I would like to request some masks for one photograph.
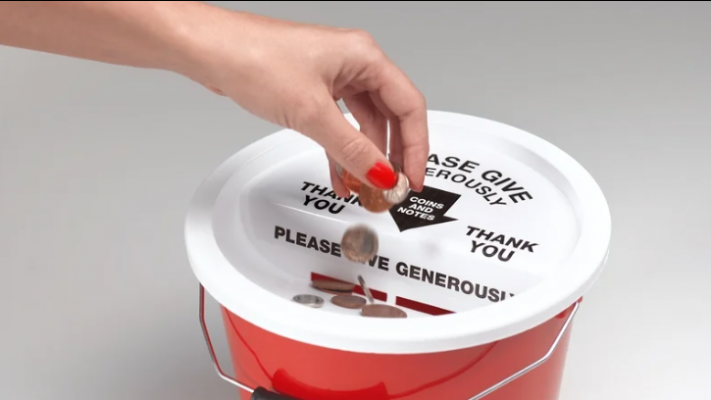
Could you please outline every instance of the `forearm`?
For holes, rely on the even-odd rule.
[[[182,64],[190,63],[190,43],[187,39],[194,28],[195,14],[205,12],[213,7],[196,2],[131,2],[89,1],[85,2],[19,1],[1,1],[0,6],[0,44],[108,63],[138,67],[170,70],[178,72],[188,66]]]

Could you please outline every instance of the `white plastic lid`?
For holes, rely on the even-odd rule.
[[[357,196],[339,200],[331,189],[326,156],[320,145],[292,130],[282,130],[243,149],[220,166],[199,188],[190,207],[185,227],[187,250],[194,273],[210,294],[232,312],[266,330],[299,341],[340,350],[385,353],[420,353],[451,350],[491,342],[525,331],[555,316],[579,299],[599,275],[607,257],[612,223],[605,198],[591,176],[574,160],[555,146],[527,132],[493,121],[447,112],[429,111],[431,153],[423,192],[411,192],[407,200],[385,213],[373,214],[360,207]],[[327,295],[310,287],[311,278],[322,276],[356,283],[360,274],[384,303],[396,305],[408,313],[408,319],[365,318],[355,311],[332,306]],[[364,222],[379,233],[379,255],[369,264],[349,262],[340,252],[340,238],[349,226]],[[293,296],[306,293],[319,294],[326,300],[324,307],[316,310],[291,301]],[[351,115],[345,117],[357,127]]]

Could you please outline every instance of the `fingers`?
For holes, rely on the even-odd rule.
[[[367,92],[363,92],[352,96],[344,98],[344,102],[353,115],[360,127],[360,131],[368,138],[372,141],[383,154],[387,154],[387,118],[375,105]]]
[[[402,167],[403,165],[402,144],[401,140],[399,119],[394,115],[384,103],[377,92],[369,92],[369,96],[374,106],[384,115],[387,120],[387,123],[389,127],[389,142],[388,157],[391,162]]]
[[[351,194],[350,190],[346,187],[344,183],[342,178],[337,171],[336,162],[331,156],[327,154],[329,165],[330,174],[332,187],[337,196],[344,198],[348,198]]]
[[[404,159],[402,145],[401,132],[401,128],[399,120],[397,117],[395,117],[389,120],[390,134],[390,157],[391,162],[400,165],[401,167],[404,166]]]
[[[330,98],[328,93],[321,97],[326,100],[318,102],[322,105],[303,112],[307,117],[301,119],[299,131],[321,144],[332,159],[363,183],[381,189],[390,189],[396,184],[397,178],[391,165],[377,144],[353,127],[345,118],[338,107]],[[376,116],[371,123],[366,123],[366,130],[370,132],[376,132],[379,123]],[[335,166],[332,166],[332,174],[335,173]],[[363,113],[360,117],[365,118]]]
[[[425,171],[429,154],[429,138],[426,103],[424,97],[404,73],[393,64],[386,60],[382,67],[373,69],[378,75],[367,79],[368,88],[372,93],[371,97],[378,108],[387,115],[390,121],[391,135],[390,149],[394,156],[401,158],[404,171],[410,181],[413,190],[420,191],[424,185]],[[398,131],[394,132],[393,127]]]

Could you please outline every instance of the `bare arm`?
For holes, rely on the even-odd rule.
[[[193,2],[125,2],[11,1],[1,1],[0,6],[0,44],[108,63],[146,68],[175,69],[181,61],[180,35],[190,21],[188,15],[204,5]]]
[[[323,146],[329,157],[334,188],[341,197],[349,193],[336,172],[336,162],[364,183],[384,189],[392,187],[397,179],[391,161],[404,167],[414,190],[422,189],[429,147],[424,97],[400,69],[391,62],[368,34],[362,31],[296,23],[228,10],[198,2],[169,1],[129,2],[95,1],[82,2],[20,1],[0,1],[0,44],[119,65],[166,70],[178,73],[200,83],[217,93],[229,97],[248,111],[262,118],[305,134]],[[334,101],[342,97],[360,124],[360,133],[346,121]],[[385,157],[388,122],[391,128],[390,141],[391,159]]]

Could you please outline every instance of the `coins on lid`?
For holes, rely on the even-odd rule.
[[[331,302],[335,305],[343,308],[352,309],[359,309],[366,305],[366,300],[361,297],[353,295],[338,295],[331,298]]]
[[[356,285],[351,283],[331,280],[323,279],[320,279],[312,281],[312,286],[316,289],[332,294],[350,294],[355,286]]]
[[[390,205],[394,205],[398,204],[402,202],[406,199],[408,195],[410,190],[409,185],[409,180],[405,174],[401,172],[398,172],[398,180],[396,184],[393,188],[383,191],[383,197]]]
[[[407,318],[407,314],[402,310],[396,307],[384,304],[369,304],[364,306],[361,310],[361,315],[365,317],[392,318]]]
[[[363,263],[371,259],[377,254],[379,243],[377,234],[370,228],[364,225],[355,225],[348,228],[343,235],[341,242],[341,249],[344,256],[350,261]]]
[[[323,298],[315,295],[307,294],[300,294],[293,297],[293,301],[300,304],[315,308],[319,308],[323,306],[324,302]]]

